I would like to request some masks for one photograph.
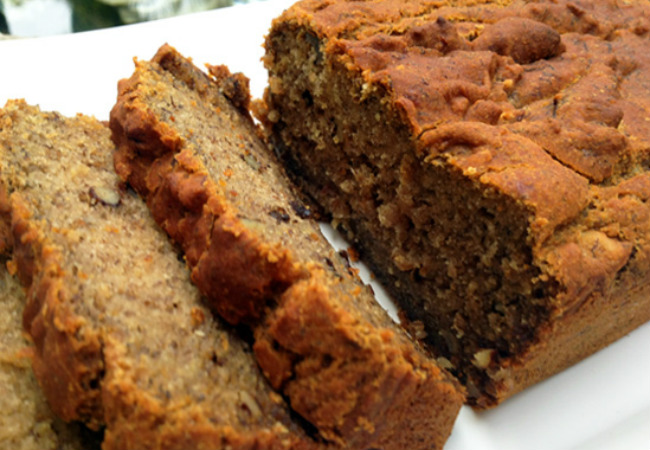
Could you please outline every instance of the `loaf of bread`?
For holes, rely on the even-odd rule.
[[[25,296],[18,282],[4,267],[5,261],[0,261],[0,338],[0,450],[85,450],[100,449],[100,433],[90,433],[79,424],[65,424],[62,420],[58,419],[48,406],[31,369],[31,344],[22,334],[22,313],[25,302]]]
[[[214,319],[188,277],[190,273],[139,197],[122,185],[113,168],[113,147],[108,127],[92,118],[81,116],[69,118],[26,105],[23,101],[10,101],[0,113],[0,179],[4,191],[0,211],[8,212],[1,226],[9,229],[13,248],[13,264],[28,293],[23,324],[35,343],[33,368],[52,408],[64,421],[77,420],[96,428],[105,426],[104,450],[149,449],[308,449],[320,447],[301,423],[294,420],[283,398],[272,390],[258,368],[249,345],[229,327]]]
[[[118,173],[143,196],[157,221],[182,248],[194,281],[216,311],[232,323],[244,324],[253,332],[256,358],[273,386],[288,398],[291,408],[308,421],[328,444],[351,449],[440,449],[447,438],[464,398],[455,380],[437,365],[395,324],[321,234],[317,223],[309,218],[311,212],[295,194],[280,165],[261,140],[248,111],[249,97],[247,80],[241,75],[231,75],[224,66],[210,67],[211,76],[206,75],[168,45],[161,48],[152,61],[137,61],[134,76],[120,83],[118,101],[111,113],[110,124],[118,150],[115,163]]]
[[[650,319],[650,85],[650,5],[645,1],[439,1],[374,0],[362,2],[305,0],[296,4],[275,21],[266,41],[265,63],[270,75],[264,117],[275,149],[298,184],[341,226],[402,308],[406,325],[416,331],[442,364],[466,385],[470,404],[486,408],[592,354]]]

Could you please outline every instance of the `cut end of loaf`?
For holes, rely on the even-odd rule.
[[[276,20],[266,42],[265,63],[270,72],[264,117],[274,148],[294,179],[356,243],[363,256],[402,307],[405,321],[467,388],[471,405],[488,408],[598,350],[650,318],[636,313],[647,301],[629,274],[632,266],[647,274],[637,250],[647,255],[647,226],[630,225],[627,214],[648,214],[642,201],[627,199],[625,208],[613,198],[618,195],[646,196],[641,186],[647,182],[648,134],[637,113],[646,107],[635,103],[637,88],[634,80],[617,92],[614,80],[629,76],[620,65],[600,66],[614,57],[606,36],[616,28],[615,48],[641,62],[640,29],[628,29],[627,17],[640,13],[638,4],[612,12],[595,1],[588,13],[601,18],[603,25],[587,32],[582,21],[573,20],[573,6],[564,2],[517,6],[505,2],[469,5],[386,2],[374,9],[338,1],[323,7],[302,1]],[[638,304],[624,310],[616,305],[632,296]],[[635,70],[650,70],[646,62],[635,65]],[[522,33],[536,38],[516,39]],[[620,126],[628,117],[630,128]]]

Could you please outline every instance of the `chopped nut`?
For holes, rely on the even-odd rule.
[[[274,403],[278,404],[282,404],[284,400],[283,400],[282,396],[277,393],[273,391],[272,390],[269,394],[270,398]]]
[[[115,189],[103,186],[99,186],[97,187],[91,187],[89,190],[89,194],[92,202],[94,200],[94,205],[96,202],[100,202],[103,204],[109,206],[117,206],[120,204],[121,200],[120,194]]]
[[[205,315],[202,309],[195,307],[193,307],[190,312],[191,316],[192,324],[193,327],[197,327],[201,325],[205,322]]]
[[[240,219],[243,225],[250,229],[254,231],[262,232],[264,228],[264,225],[260,222],[256,220],[246,218],[242,218]]]
[[[253,417],[261,417],[262,412],[259,406],[256,401],[251,394],[246,391],[239,391],[238,396],[239,394],[239,399],[242,407],[246,409],[251,415]]]
[[[490,349],[482,349],[475,353],[474,357],[472,362],[474,366],[484,369],[489,367],[490,363],[492,362],[492,358],[496,350]]]
[[[442,329],[438,333],[444,340],[448,349],[451,354],[458,354],[460,351],[460,344],[457,337],[449,331]]]
[[[261,166],[261,165],[253,155],[249,153],[244,154],[240,156],[247,164],[250,167],[254,170],[259,171]]]
[[[18,269],[17,268],[17,263],[13,260],[9,260],[6,264],[7,269],[9,273],[13,276],[16,275]]]
[[[436,360],[438,366],[444,369],[453,369],[454,367],[452,363],[447,358],[443,357],[438,357]]]
[[[289,431],[287,427],[280,422],[276,422],[273,426],[273,429],[276,434],[285,434],[289,433]]]

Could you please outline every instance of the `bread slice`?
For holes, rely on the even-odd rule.
[[[375,301],[369,289],[351,273],[342,257],[329,246],[316,223],[308,218],[310,211],[296,196],[281,167],[262,142],[248,112],[247,80],[240,75],[231,75],[225,67],[210,67],[212,79],[167,45],[161,48],[151,62],[137,61],[134,76],[120,83],[118,101],[111,113],[110,125],[117,145],[116,168],[123,179],[128,181],[146,200],[157,221],[183,249],[195,283],[208,298],[213,307],[230,322],[247,324],[254,332],[256,358],[273,385],[287,397],[293,409],[312,424],[326,441],[348,448],[419,449],[442,448],[464,398],[455,382],[416,346]]]
[[[0,412],[0,450],[35,450],[50,449],[73,450],[91,450],[100,448],[101,433],[91,433],[79,424],[66,424],[51,411],[35,378],[31,366],[32,344],[23,336],[22,313],[25,303],[25,295],[17,280],[5,269],[3,260],[0,270]]]
[[[318,447],[299,423],[293,420],[284,400],[271,389],[257,367],[249,345],[219,321],[215,321],[189,278],[189,273],[165,235],[158,228],[143,202],[121,184],[113,168],[113,148],[109,128],[90,117],[67,118],[53,112],[44,112],[21,101],[10,101],[0,114],[0,179],[7,193],[2,209],[11,213],[9,225],[13,239],[15,268],[28,293],[24,324],[35,343],[34,370],[54,411],[65,420],[80,420],[93,427],[106,426],[103,449],[306,449]]]
[[[560,1],[520,2],[395,0],[363,2],[305,0],[297,3],[276,20],[267,38],[265,62],[270,75],[266,117],[274,146],[297,183],[348,233],[361,255],[400,304],[406,320],[420,329],[429,347],[466,386],[470,403],[482,409],[492,406],[597,351],[650,319],[649,170],[650,129],[648,123],[650,65],[646,59],[648,27],[638,25],[650,15],[648,2]]]

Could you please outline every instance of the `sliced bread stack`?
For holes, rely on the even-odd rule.
[[[377,304],[368,288],[350,271],[342,257],[330,247],[286,177],[281,166],[258,137],[258,131],[248,112],[249,94],[245,77],[230,74],[225,67],[211,67],[209,77],[168,46],[163,46],[151,62],[137,61],[134,76],[120,83],[118,101],[111,113],[110,125],[117,147],[116,170],[145,199],[157,222],[181,246],[195,282],[211,306],[231,323],[246,325],[253,333],[256,359],[273,386],[287,398],[292,408],[312,425],[326,442],[349,448],[417,449],[442,448],[464,398],[455,380],[437,366]]]
[[[80,421],[92,428],[105,427],[104,449],[307,449],[319,446],[293,417],[283,398],[271,389],[256,364],[249,345],[221,321],[214,319],[189,279],[189,272],[166,236],[157,227],[143,202],[119,180],[113,168],[113,146],[108,128],[91,117],[66,118],[57,113],[44,112],[21,101],[10,101],[0,113],[0,178],[4,192],[1,210],[6,212],[1,226],[13,251],[13,265],[27,292],[24,326],[34,343],[33,369],[54,412],[66,421]]]

